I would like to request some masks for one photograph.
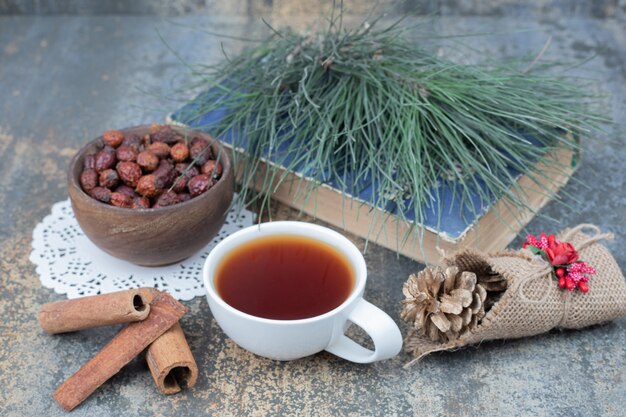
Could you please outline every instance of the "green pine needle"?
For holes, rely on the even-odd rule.
[[[272,28],[272,35],[265,41],[217,65],[193,68],[203,87],[220,89],[224,95],[220,102],[202,104],[195,114],[182,121],[189,124],[207,112],[227,108],[227,114],[211,130],[218,138],[230,129],[247,140],[247,157],[234,156],[236,165],[243,169],[242,183],[261,182],[261,194],[242,189],[241,197],[267,208],[271,192],[286,178],[275,168],[268,170],[263,178],[256,178],[259,160],[267,157],[290,171],[299,164],[307,165],[310,177],[319,183],[327,179],[328,174],[337,179],[344,194],[358,194],[353,181],[344,183],[344,172],[351,172],[354,180],[376,181],[379,191],[366,203],[386,208],[391,201],[397,204],[399,214],[412,209],[416,224],[421,224],[437,195],[437,187],[443,180],[459,183],[456,197],[472,212],[471,196],[478,194],[487,202],[506,197],[519,209],[529,207],[521,194],[514,192],[516,180],[507,169],[511,167],[532,178],[547,192],[544,183],[550,173],[534,171],[534,164],[547,158],[546,153],[559,145],[578,151],[579,143],[565,138],[588,136],[606,119],[589,109],[594,98],[585,82],[575,78],[551,75],[554,64],[532,63],[518,61],[499,66],[462,65],[436,56],[407,39],[404,26],[399,22],[381,28],[379,20],[350,31],[341,26],[342,12],[330,17],[326,30],[302,34]],[[293,185],[301,195],[311,196],[314,185]],[[287,162],[275,152],[285,146],[289,147],[292,160]],[[526,140],[532,136],[544,146],[537,146]],[[406,208],[408,198],[416,204]],[[555,172],[562,168],[553,164]],[[421,236],[423,228],[416,229]]]

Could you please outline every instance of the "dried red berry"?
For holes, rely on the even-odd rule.
[[[165,158],[169,155],[170,149],[169,145],[165,143],[161,142],[156,142],[154,143],[153,143],[148,146],[148,150],[152,152],[157,156],[160,158]]]
[[[170,150],[170,155],[175,162],[182,162],[186,160],[189,156],[189,149],[185,143],[179,142],[172,146]]]
[[[181,203],[187,201],[191,199],[191,195],[188,193],[179,193],[178,195],[178,199],[179,203]]]
[[[116,162],[116,157],[115,150],[112,148],[107,146],[98,152],[95,156],[94,168],[98,172],[108,169],[112,168]]]
[[[142,141],[140,137],[134,134],[131,134],[126,136],[121,145],[133,148],[136,152],[140,152],[141,151]]]
[[[565,276],[565,269],[560,267],[556,269],[556,276],[560,278]]]
[[[125,145],[122,145],[116,149],[116,156],[119,162],[120,161],[128,161],[132,162],[136,160],[137,158],[138,153],[136,149],[134,147]]]
[[[189,163],[178,163],[174,166],[176,171],[179,175],[183,175],[189,179],[199,174],[201,174],[196,166],[192,166],[191,167]]]
[[[130,187],[126,185],[119,185],[114,191],[128,196],[132,198],[137,196],[136,192],[135,192],[134,188]]]
[[[149,150],[142,152],[138,154],[137,158],[137,162],[144,170],[149,172],[153,171],[158,168],[159,162],[159,157]]]
[[[184,192],[189,180],[200,173],[198,169],[194,166],[189,163],[177,163],[175,167],[175,173],[178,174],[175,178],[172,188],[175,192],[179,193]]]
[[[110,198],[110,202],[113,206],[125,208],[131,208],[133,204],[133,198],[127,195],[120,193],[116,192],[112,192]]]
[[[95,187],[95,188],[91,190],[90,195],[95,199],[104,203],[109,203],[111,198],[111,192],[109,189],[102,187]]]
[[[183,192],[186,188],[187,187],[188,179],[185,175],[181,175],[177,177],[176,177],[174,181],[172,186],[172,190],[177,193]]]
[[[90,155],[86,155],[84,160],[83,167],[85,169],[95,169],[95,154],[88,154]]]
[[[124,136],[122,132],[118,130],[110,130],[105,132],[104,132],[102,136],[105,144],[111,147],[116,148],[121,145],[124,139]]]
[[[141,177],[137,183],[136,192],[143,196],[148,198],[158,196],[162,191],[162,187],[157,187],[157,183],[156,178],[154,174],[150,174]]]
[[[157,169],[153,173],[156,179],[156,184],[158,188],[166,188],[171,186],[175,178],[175,174],[173,164],[167,160],[161,160]]]
[[[204,148],[205,147],[209,146],[209,141],[206,140],[206,139],[199,137],[194,137],[191,142],[191,145],[201,144]]]
[[[192,197],[195,197],[205,192],[213,185],[213,181],[208,175],[204,174],[200,174],[195,176],[189,180],[188,185],[189,192]]]
[[[586,293],[590,290],[589,289],[588,286],[586,282],[581,281],[578,283],[578,287],[581,292]]]
[[[150,202],[148,198],[144,197],[137,196],[133,198],[133,202],[132,207],[134,209],[146,209],[150,208]]]
[[[141,177],[142,173],[140,166],[134,162],[128,162],[125,161],[118,163],[116,168],[120,178],[124,184],[133,187],[135,187]]]
[[[565,288],[566,284],[566,280],[565,277],[559,277],[558,282],[559,287],[561,288]]]
[[[99,186],[104,187],[111,189],[117,186],[119,182],[119,178],[118,174],[115,170],[111,169],[106,169],[100,173],[99,178]]]
[[[191,145],[190,150],[190,155],[192,159],[197,165],[202,165],[208,161],[212,155],[211,149],[209,144],[206,140],[199,138],[194,138]]]
[[[151,144],[152,142],[149,134],[145,134],[141,139],[141,144],[143,147],[143,149],[147,149]]]
[[[98,184],[98,176],[97,172],[93,169],[86,169],[81,173],[80,178],[80,182],[82,187],[84,191],[88,193],[94,189]]]
[[[222,173],[222,165],[216,161],[214,160],[210,160],[203,164],[202,167],[201,172],[204,174],[211,176],[216,179],[220,177]]]
[[[178,194],[173,191],[167,191],[163,193],[157,198],[156,203],[154,207],[164,207],[176,204],[179,202],[178,198]]]
[[[162,125],[164,126],[159,126],[155,132],[151,134],[151,138],[152,142],[160,142],[164,143],[171,144],[175,143],[182,139],[181,136],[168,125]]]
[[[205,192],[213,186],[222,173],[222,165],[214,160],[210,142],[200,137],[195,137],[189,142],[176,130],[170,126],[152,124],[145,135],[125,134],[118,130],[110,130],[105,132],[99,142],[99,152],[85,156],[83,163],[83,171],[80,176],[81,187],[95,199],[118,207],[146,209],[164,207],[187,201]]]

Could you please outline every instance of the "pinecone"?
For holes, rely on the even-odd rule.
[[[458,268],[454,266],[444,269],[437,267],[427,267],[416,275],[412,274],[402,288],[406,299],[402,301],[404,305],[401,317],[404,321],[412,322],[415,329],[418,333],[436,342],[446,342],[454,340],[467,331],[474,328],[485,315],[484,305],[487,294],[483,286],[477,283],[476,273],[466,271],[460,272]]]
[[[487,299],[484,305],[485,312],[488,312],[499,300],[504,292],[507,288],[507,281],[503,276],[491,270],[488,266],[484,271],[478,273],[477,280],[478,284],[482,286],[487,292]]]

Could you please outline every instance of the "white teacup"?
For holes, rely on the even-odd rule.
[[[397,325],[385,312],[363,299],[363,295],[367,276],[365,261],[361,253],[347,238],[336,232],[318,225],[294,221],[280,221],[251,226],[236,232],[219,243],[210,253],[205,263],[203,273],[209,307],[215,319],[225,333],[240,346],[258,355],[277,360],[294,360],[325,350],[350,361],[361,363],[367,363],[390,358],[398,354],[402,345],[402,337]],[[280,320],[257,317],[240,311],[227,304],[216,291],[215,281],[217,267],[225,256],[245,242],[273,235],[294,235],[310,238],[326,243],[341,252],[350,262],[355,275],[354,285],[350,294],[342,304],[328,312],[311,318],[292,320]],[[371,337],[374,344],[374,350],[366,349],[343,334],[351,322],[359,326]]]

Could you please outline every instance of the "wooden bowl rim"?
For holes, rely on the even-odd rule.
[[[204,193],[187,201],[169,206],[154,208],[144,208],[134,209],[118,207],[98,201],[85,192],[79,182],[80,172],[76,175],[73,175],[78,161],[92,146],[102,142],[102,135],[88,142],[78,150],[70,162],[67,180],[69,186],[79,191],[75,196],[81,199],[81,201],[98,208],[108,209],[114,212],[132,214],[149,214],[153,213],[163,214],[169,211],[173,212],[195,204],[201,204],[204,200],[217,193],[223,192],[221,184],[227,182],[228,175],[232,175],[232,167],[230,159],[226,151],[221,142],[208,133],[175,125],[167,125],[178,132],[185,131],[187,136],[199,136],[209,141],[212,147],[214,145],[218,147],[221,162],[223,167],[222,174],[215,184],[208,190]],[[125,128],[119,130],[126,135],[128,133],[140,134],[138,132],[144,131],[144,135],[153,125],[144,124]]]

